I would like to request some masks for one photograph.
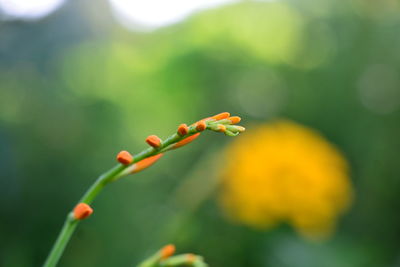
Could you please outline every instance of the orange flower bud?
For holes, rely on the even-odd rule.
[[[206,121],[200,120],[202,121],[198,121],[196,124],[196,130],[202,132],[200,131],[204,131],[205,130],[207,126],[205,122]]]
[[[122,151],[118,153],[117,157],[117,161],[124,165],[129,165],[133,160],[133,156],[127,151]]]
[[[230,113],[228,112],[225,112],[218,114],[212,117],[212,118],[216,120],[220,120],[228,118],[230,115]]]
[[[180,124],[177,131],[178,135],[182,136],[187,135],[189,131],[189,127],[185,124],[181,124],[181,126]]]
[[[218,131],[221,132],[225,132],[226,130],[226,126],[222,124],[219,124],[218,127]]]
[[[93,212],[93,210],[88,204],[84,203],[80,203],[76,205],[73,211],[74,217],[74,218],[78,220],[82,220],[90,216]]]
[[[147,168],[154,164],[157,160],[163,156],[163,154],[161,153],[156,155],[155,155],[142,160],[134,164],[133,168],[131,172],[132,173],[136,173],[142,171],[142,170]]]
[[[175,144],[173,147],[175,149],[181,147],[190,143],[197,138],[200,134],[201,133],[197,133],[195,134],[190,136],[176,143]]]
[[[147,143],[151,146],[155,148],[159,148],[161,146],[161,142],[162,142],[160,138],[158,136],[154,135],[151,135],[146,138],[146,143]]]
[[[237,116],[232,116],[234,117],[229,117],[228,120],[230,120],[232,124],[236,124],[240,122],[241,120],[241,118]]]
[[[167,245],[162,248],[160,254],[161,252],[161,259],[166,259],[170,257],[174,254],[176,249],[174,245],[172,244],[168,244],[170,245]]]

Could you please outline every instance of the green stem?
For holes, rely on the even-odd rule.
[[[79,220],[74,219],[72,211],[70,212],[67,217],[64,224],[62,229],[46,261],[42,267],[54,267],[58,262],[66,246],[79,222]],[[80,203],[85,203],[90,204],[94,199],[101,191],[107,183],[122,171],[126,166],[119,164],[107,172],[100,176],[88,190],[79,202]]]
[[[71,213],[67,215],[67,217],[60,233],[47,259],[43,266],[44,267],[49,267],[56,266],[56,265],[60,258],[65,248],[65,247],[73,233],[78,223],[78,221],[74,219]]]
[[[90,204],[94,199],[101,191],[108,182],[109,182],[128,166],[119,164],[114,167],[99,177],[94,183],[86,192],[79,202],[79,203],[83,203]]]
[[[56,266],[66,246],[79,222],[79,220],[74,219],[73,212],[70,212],[66,219],[62,229],[58,237],[43,266],[44,267],[52,267]],[[102,190],[106,184],[118,178],[129,165],[118,164],[114,167],[99,177],[86,192],[78,203],[82,203],[90,204]],[[157,149],[150,147],[133,156],[134,159],[131,165],[146,158],[160,153],[169,146],[197,132],[195,127],[190,127],[189,135],[184,136],[180,136],[177,134],[172,135],[163,141],[161,147]]]

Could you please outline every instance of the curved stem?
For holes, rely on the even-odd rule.
[[[60,233],[47,259],[43,266],[45,267],[56,266],[56,265],[64,250],[66,245],[68,242],[78,223],[78,221],[73,219],[71,212],[67,217]]]
[[[120,172],[126,168],[126,166],[124,165],[119,164],[114,167],[99,177],[93,184],[86,192],[79,202],[79,203],[83,203],[90,204],[94,199],[101,191],[107,183],[111,181],[115,176],[119,175]]]
[[[90,204],[102,190],[106,184],[112,181],[117,177],[119,177],[126,168],[135,163],[151,156],[161,153],[162,150],[175,143],[197,132],[195,127],[191,127],[189,134],[185,136],[180,136],[177,134],[172,135],[163,141],[161,146],[158,150],[151,147],[146,149],[139,153],[133,156],[133,162],[129,165],[125,165],[119,164],[109,170],[100,176],[85,193],[78,203],[82,203]],[[44,267],[54,267],[58,262],[68,242],[79,222],[79,220],[74,219],[72,211],[70,212],[66,219],[59,235],[43,266]]]
[[[72,211],[70,212],[67,217],[59,235],[52,249],[49,254],[47,259],[43,266],[44,267],[54,267],[58,262],[66,246],[79,222],[79,220],[74,219]],[[80,201],[85,203],[90,204],[94,199],[101,191],[104,187],[106,183],[121,172],[126,166],[119,164],[102,175],[95,181],[93,185],[89,188]]]

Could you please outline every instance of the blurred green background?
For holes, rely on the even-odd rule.
[[[115,154],[123,149],[138,152],[146,147],[144,140],[149,133],[167,137],[182,122],[189,123],[219,112],[228,111],[243,118],[243,124],[250,132],[252,126],[276,118],[287,118],[316,129],[341,150],[349,162],[355,195],[353,206],[340,220],[336,234],[324,242],[311,242],[300,237],[289,227],[284,225],[269,231],[259,231],[229,222],[221,211],[212,184],[218,170],[211,162],[233,139],[214,133],[204,134],[191,145],[169,154],[149,170],[111,185],[94,202],[94,216],[80,225],[67,248],[59,266],[132,266],[165,244],[176,243],[179,252],[191,252],[203,255],[211,266],[302,266],[306,267],[343,266],[400,266],[400,2],[393,0],[370,1],[364,0],[341,1],[321,0],[238,1],[196,12],[175,23],[160,26],[127,28],[118,22],[118,14],[106,0],[67,1],[45,16],[32,18],[7,14],[7,0],[1,0],[0,51],[0,266],[40,266],[52,245],[67,213],[97,176],[115,164]],[[157,3],[151,8],[159,11]]]

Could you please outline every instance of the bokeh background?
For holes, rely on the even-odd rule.
[[[203,255],[211,266],[302,266],[306,267],[343,266],[400,266],[400,12],[400,3],[395,0],[348,0],[204,1],[68,0],[0,0],[0,265],[5,267],[40,266],[52,245],[67,213],[98,175],[114,164],[116,152],[125,149],[136,153],[146,147],[144,140],[149,133],[167,137],[182,122],[189,123],[218,112],[227,111],[241,116],[247,132],[235,139],[211,132],[203,135],[191,145],[169,154],[148,170],[110,185],[94,202],[95,215],[80,225],[67,248],[59,266],[131,266],[167,243],[176,243],[179,252],[193,252]],[[219,174],[226,166],[220,155],[260,125],[266,125],[278,119],[290,120],[316,131],[339,151],[349,166],[348,175],[352,190],[352,203],[344,214],[339,216],[334,233],[322,240],[309,239],[297,233],[290,224],[283,222],[267,229],[255,228],[229,218],[220,203]],[[267,194],[275,189],[271,188],[254,194]],[[300,188],[306,197],[308,188]]]

